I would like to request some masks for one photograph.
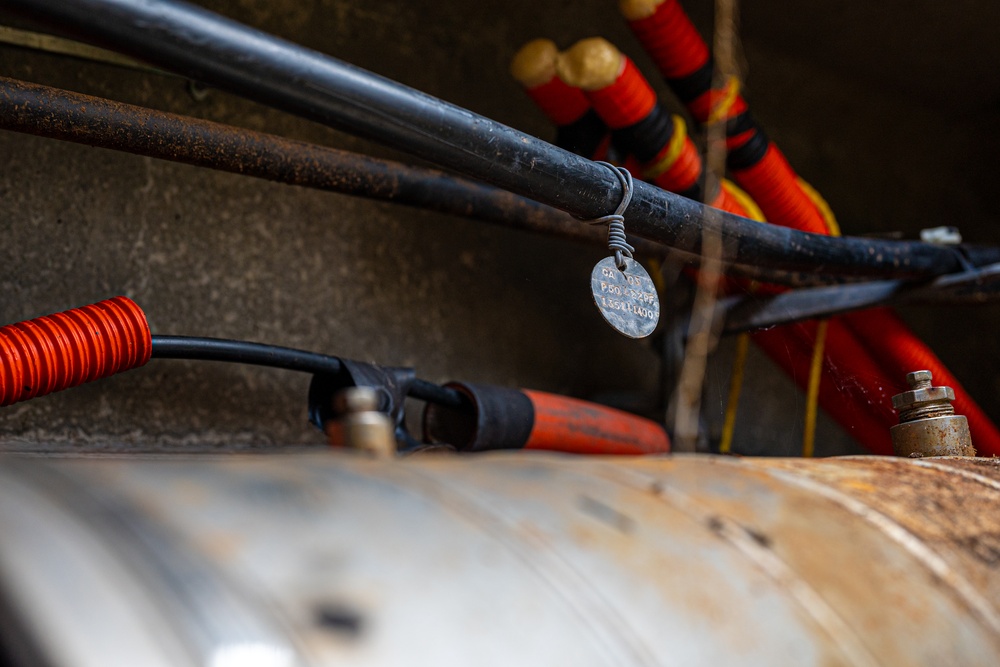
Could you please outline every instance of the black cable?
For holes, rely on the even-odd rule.
[[[338,358],[311,352],[288,348],[244,341],[198,337],[176,336],[152,336],[152,358],[200,360],[239,363],[313,373],[336,374],[340,372],[343,366]]]
[[[344,368],[339,358],[302,350],[245,341],[199,337],[152,335],[152,358],[163,359],[183,359],[239,363],[298,371],[314,374],[336,375]],[[469,403],[459,391],[418,379],[411,384],[409,395],[420,400],[456,408],[466,407]]]
[[[447,407],[463,410],[471,409],[469,401],[464,395],[457,390],[439,385],[420,379],[415,379],[410,387],[409,395],[423,401]]]
[[[111,47],[161,67],[282,110],[397,148],[588,220],[607,214],[621,200],[621,187],[608,169],[492,120],[335,59],[250,28],[193,5],[167,0],[5,0],[4,6],[95,43]],[[832,275],[889,278],[928,278],[965,269],[953,251],[926,243],[818,235],[756,222],[713,209],[645,183],[636,183],[627,229],[629,234],[645,237],[685,252],[700,254],[704,228],[710,228],[722,241],[725,262],[793,271],[820,271]],[[986,248],[981,263],[1000,262],[999,248]]]

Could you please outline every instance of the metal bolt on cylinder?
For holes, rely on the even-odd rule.
[[[396,450],[393,426],[388,416],[379,410],[379,395],[376,389],[369,387],[352,387],[337,394],[334,399],[334,409],[341,415],[339,419],[329,422],[326,429],[330,444],[336,447],[345,447],[369,453],[379,458],[392,457]]]
[[[898,414],[900,423],[890,429],[895,455],[907,457],[947,456],[976,456],[973,446],[967,420],[964,415],[955,415],[952,403],[955,397],[953,389],[947,386],[932,386],[932,372],[926,370],[907,373],[906,380],[911,389],[892,397],[892,404]]]

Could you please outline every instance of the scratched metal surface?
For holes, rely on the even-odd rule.
[[[423,456],[384,463],[340,454],[273,456],[0,460],[0,580],[9,606],[32,621],[38,644],[61,655],[61,665],[154,664],[154,659],[181,664],[298,665],[553,665],[993,665],[1000,661],[1000,522],[1000,466],[993,460],[852,458],[821,460],[767,460],[682,456],[636,459],[587,459],[548,455]],[[103,642],[101,629],[116,621],[129,629],[129,642]]]

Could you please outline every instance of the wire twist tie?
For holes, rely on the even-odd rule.
[[[624,271],[626,267],[625,258],[632,259],[634,248],[627,243],[624,222],[624,213],[631,201],[634,184],[632,174],[626,169],[601,160],[595,162],[612,170],[620,182],[623,192],[623,196],[621,202],[614,213],[587,221],[590,225],[608,224],[608,249],[614,254],[615,264],[619,269]]]

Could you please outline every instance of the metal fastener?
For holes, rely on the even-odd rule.
[[[952,402],[955,397],[953,389],[947,386],[933,386],[932,372],[925,370],[907,373],[906,380],[911,389],[892,397],[892,403],[899,416],[900,423],[890,429],[895,454],[899,456],[917,457],[930,456],[975,456],[966,417],[954,414]]]
[[[340,418],[327,423],[326,431],[331,445],[364,451],[379,457],[390,457],[394,455],[396,447],[392,423],[387,414],[379,411],[380,398],[377,389],[370,387],[360,386],[346,389],[337,394],[334,399],[334,407]]]

